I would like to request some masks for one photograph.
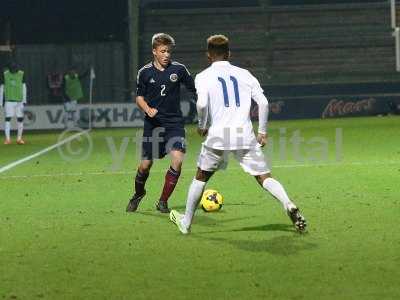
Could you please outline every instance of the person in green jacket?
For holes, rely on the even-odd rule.
[[[3,106],[3,101],[4,99],[5,120],[5,124],[4,128],[5,132],[5,139],[4,144],[8,145],[12,143],[10,135],[11,127],[11,120],[15,115],[17,119],[17,144],[24,145],[25,143],[22,137],[23,131],[24,111],[24,107],[27,102],[27,90],[25,80],[24,71],[21,70],[15,62],[11,62],[8,69],[5,69],[0,75],[0,106]]]
[[[84,95],[81,80],[89,74],[89,70],[80,75],[77,71],[77,69],[75,66],[71,66],[69,70],[64,74],[62,88],[63,92],[65,115],[64,119],[66,127],[71,127],[69,126],[75,127],[77,118],[76,111],[77,113],[77,103],[84,98]]]

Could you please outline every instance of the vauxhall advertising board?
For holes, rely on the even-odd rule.
[[[321,118],[328,118],[378,115],[392,113],[398,113],[400,110],[400,96],[394,95],[364,96],[353,96],[340,96],[330,97],[326,96],[300,97],[287,98],[281,99],[277,98],[269,101],[270,120],[304,119]],[[126,127],[141,127],[143,124],[143,114],[135,104],[131,103],[115,103],[111,104],[95,104],[90,106],[90,110],[88,105],[78,105],[76,115],[78,126],[86,127],[91,119],[92,127],[99,128]],[[65,128],[65,114],[63,105],[54,105],[32,106],[27,105],[25,109],[25,129],[61,129]],[[191,123],[196,122],[195,103],[188,101],[181,101],[181,109],[186,123]],[[258,116],[257,104],[253,103],[250,113],[253,120],[257,120]],[[4,114],[0,112],[0,128],[2,129],[4,125]],[[92,115],[89,119],[89,111]]]

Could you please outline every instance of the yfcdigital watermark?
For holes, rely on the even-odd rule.
[[[198,154],[200,149],[200,145],[194,146],[189,139],[184,139],[180,136],[176,137],[169,137],[167,141],[165,139],[165,128],[158,128],[153,131],[151,136],[143,136],[141,131],[136,131],[135,136],[128,136],[116,138],[112,136],[106,136],[101,138],[94,143],[94,136],[90,132],[75,128],[62,132],[59,137],[59,142],[76,133],[76,138],[70,140],[58,149],[61,158],[66,161],[78,163],[88,159],[96,152],[96,145],[101,145],[101,151],[106,150],[109,156],[111,163],[106,168],[112,171],[116,171],[120,170],[126,157],[134,155],[137,160],[142,159],[141,153],[143,143],[151,143],[152,153],[158,154],[161,146],[167,152],[175,147],[176,143],[189,148],[189,153]],[[270,131],[268,135],[267,143],[263,149],[263,152],[270,167],[274,161],[289,161],[297,163],[317,163],[338,162],[342,161],[344,156],[343,145],[343,128],[335,128],[333,132],[324,133],[324,135],[312,135],[303,133],[304,129],[295,129],[279,128]],[[214,137],[208,140],[207,147],[221,149],[221,145],[235,145],[234,149],[245,149],[259,147],[257,140],[245,133],[242,128],[237,129],[223,128],[221,136]],[[259,161],[259,157],[255,157],[254,162]],[[224,155],[224,159],[228,160],[228,155]],[[191,149],[191,147],[196,147],[196,149]],[[106,146],[104,149],[104,142]]]
[[[343,128],[335,128],[334,132],[330,132],[330,136],[324,135],[304,135],[301,129],[295,129],[290,131],[285,128],[278,128],[278,134],[273,135],[268,138],[267,151],[269,158],[271,159],[283,161],[292,160],[298,163],[302,163],[309,162],[313,163],[318,162],[326,162],[334,160],[335,162],[339,162],[343,160]]]

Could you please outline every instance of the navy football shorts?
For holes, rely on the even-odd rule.
[[[143,133],[142,150],[142,160],[149,160],[158,159],[162,158],[172,150],[177,150],[186,153],[185,136],[185,129],[182,127],[160,127],[146,126],[145,124]]]

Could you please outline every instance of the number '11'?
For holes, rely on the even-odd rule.
[[[237,107],[240,107],[240,99],[239,92],[238,83],[237,79],[233,76],[230,76],[230,80],[232,81],[234,89],[235,97],[235,103]],[[226,81],[223,78],[219,77],[218,78],[222,86],[225,107],[229,107],[229,99]]]

